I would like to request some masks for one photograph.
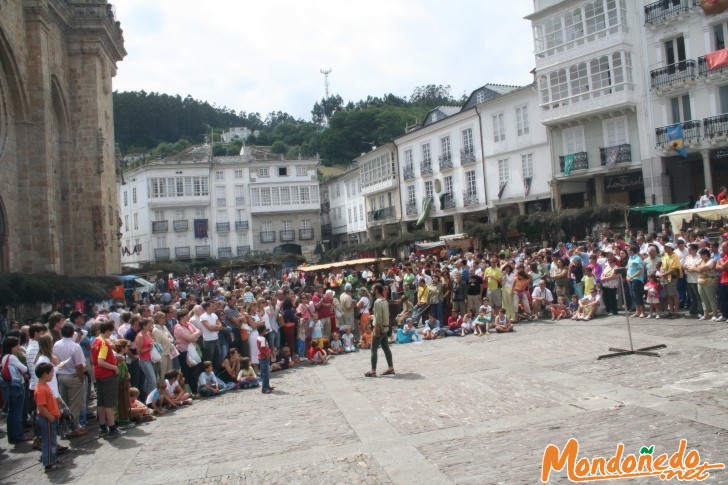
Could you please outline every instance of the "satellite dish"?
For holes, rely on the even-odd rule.
[[[442,189],[442,185],[440,180],[438,179],[437,178],[434,182],[434,189],[437,194],[439,194],[440,193]]]

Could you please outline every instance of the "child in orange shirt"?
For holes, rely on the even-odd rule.
[[[367,324],[364,332],[361,337],[360,347],[363,349],[368,349],[371,347],[372,337],[372,333],[373,329],[371,324]]]
[[[35,368],[35,373],[39,380],[34,393],[34,397],[38,413],[37,419],[40,430],[42,449],[42,462],[46,471],[53,471],[61,467],[57,462],[57,425],[61,415],[58,404],[54,397],[48,384],[53,378],[53,365],[49,363],[44,362],[39,364]]]

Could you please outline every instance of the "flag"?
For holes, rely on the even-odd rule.
[[[667,126],[668,148],[675,150],[682,156],[687,159],[686,151],[684,147],[684,141],[682,125],[680,124],[676,124],[668,127]]]
[[[728,9],[728,1],[724,0],[700,0],[700,5],[706,15],[716,15],[721,13]]]
[[[606,167],[608,170],[613,168],[616,164],[619,152],[619,147],[615,146],[610,147],[606,148]]]
[[[507,184],[507,181],[505,180],[503,181],[501,181],[499,187],[498,196],[499,200],[501,199],[502,195]]]
[[[574,160],[574,154],[568,154],[564,156],[564,166],[563,170],[564,176],[569,176],[573,166]]]
[[[529,195],[532,181],[532,177],[524,177],[524,192],[526,197]]]
[[[194,230],[196,239],[203,239],[208,237],[207,231],[208,231],[208,219],[194,219]]]
[[[710,70],[714,69],[728,65],[728,49],[723,49],[706,54],[705,57],[709,71]]]

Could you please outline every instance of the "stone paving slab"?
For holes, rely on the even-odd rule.
[[[697,324],[695,320],[633,321],[634,345],[668,344],[658,358],[634,356],[596,361],[611,346],[628,346],[624,318],[609,317],[587,322],[541,322],[519,325],[513,334],[448,339],[392,347],[397,376],[370,380],[362,375],[369,367],[369,351],[335,357],[327,366],[304,365],[272,377],[277,390],[269,396],[254,390],[233,392],[219,398],[205,399],[131,431],[126,437],[111,441],[86,438],[75,440],[73,452],[63,457],[67,469],[47,476],[28,444],[9,448],[5,438],[0,439],[0,483],[26,484],[63,483],[97,484],[228,483],[234,484],[297,483],[489,483],[538,483],[543,447],[552,442],[561,446],[571,437],[578,438],[585,456],[609,453],[622,441],[630,450],[650,443],[663,450],[673,450],[682,437],[707,460],[728,462],[728,324]],[[728,483],[728,471],[713,474],[708,483]],[[553,483],[563,483],[563,475],[556,474]],[[386,366],[380,351],[380,371]]]

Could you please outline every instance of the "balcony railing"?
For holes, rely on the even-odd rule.
[[[260,239],[261,243],[274,243],[276,240],[276,236],[275,231],[261,231],[260,234]]]
[[[631,144],[621,144],[621,145],[609,147],[600,147],[600,151],[601,165],[606,167],[608,158],[611,155],[616,157],[615,162],[616,164],[625,163],[629,163],[632,161],[631,156]]]
[[[393,205],[388,207],[371,211],[368,212],[367,217],[368,222],[377,221],[382,221],[394,218],[395,216],[395,209]]]
[[[404,166],[403,173],[403,179],[405,180],[414,179],[415,177],[414,166],[411,164],[409,164]]]
[[[195,249],[195,254],[197,258],[210,257],[210,246],[208,245],[197,245]]]
[[[417,215],[418,211],[416,202],[412,201],[408,202],[407,203],[405,209],[406,215],[410,216],[413,215]]]
[[[161,233],[168,232],[168,221],[164,220],[165,221],[153,221],[152,224],[152,232],[155,233]]]
[[[422,176],[431,175],[433,174],[432,164],[430,161],[426,162],[425,163],[424,161],[420,163],[420,171]]]
[[[704,134],[704,138],[709,139],[728,136],[728,114],[723,114],[716,116],[703,119]]]
[[[281,230],[279,231],[280,241],[283,242],[287,242],[294,241],[295,239],[295,230],[290,229],[292,230]]]
[[[173,223],[173,227],[174,231],[187,231],[188,229],[188,220],[174,220]]]
[[[249,228],[249,221],[236,221],[235,223],[235,227],[236,231],[244,230],[248,230]]]
[[[226,199],[224,198],[217,198],[216,201],[218,207],[225,207],[226,205]]]
[[[299,239],[302,240],[313,240],[314,238],[314,229],[312,228],[301,228],[303,229],[299,229]]]
[[[441,209],[444,210],[451,209],[456,207],[456,202],[454,196],[454,194],[450,193],[445,193],[447,194],[443,194],[441,201]]]
[[[660,0],[658,1],[644,6],[645,18],[645,23],[654,25],[675,17],[684,12],[689,12],[692,8],[698,4],[698,0]]]
[[[154,250],[155,256],[155,260],[166,260],[170,259],[170,249],[168,248],[157,248]]]
[[[216,223],[216,228],[218,232],[229,232],[230,230],[230,223],[228,222],[220,222]]]
[[[237,246],[236,250],[237,254],[237,256],[244,256],[248,253],[249,253],[251,249],[249,245],[245,245],[241,246]]]
[[[181,247],[175,247],[175,255],[176,259],[186,259],[190,258],[191,251],[189,246],[185,246]]]
[[[330,224],[323,224],[321,225],[321,229],[322,237],[325,238],[330,237],[332,234],[332,225]]]
[[[466,166],[464,165],[469,165],[475,163],[476,161],[474,150],[470,149],[470,150],[461,149],[460,152],[460,157],[461,165]]]
[[[650,71],[651,83],[651,88],[653,89],[682,84],[696,79],[697,73],[695,59],[688,59]]]
[[[235,205],[238,206],[244,205],[244,197],[236,197],[235,200]]]
[[[438,158],[440,171],[448,170],[453,168],[452,154],[445,154],[447,155],[442,155]]]
[[[588,163],[588,156],[586,152],[579,152],[574,154],[574,160],[571,169],[572,172],[578,170],[586,170],[589,168]],[[560,156],[560,164],[561,172],[564,173],[565,160],[565,156]]]
[[[685,145],[694,143],[700,140],[701,136],[701,120],[691,120],[682,123],[683,137],[683,141]],[[668,139],[668,128],[673,125],[656,128],[656,148],[669,149],[672,141]]]
[[[227,258],[232,257],[232,248],[230,247],[219,247],[218,250],[218,257],[221,258]]]
[[[718,74],[724,72],[728,70],[728,65],[721,66],[710,69],[707,61],[706,56],[701,56],[697,58],[698,64],[698,76],[709,76],[714,74]]]
[[[477,205],[479,202],[477,192],[473,191],[464,191],[463,196],[463,200],[464,206],[466,206]]]

